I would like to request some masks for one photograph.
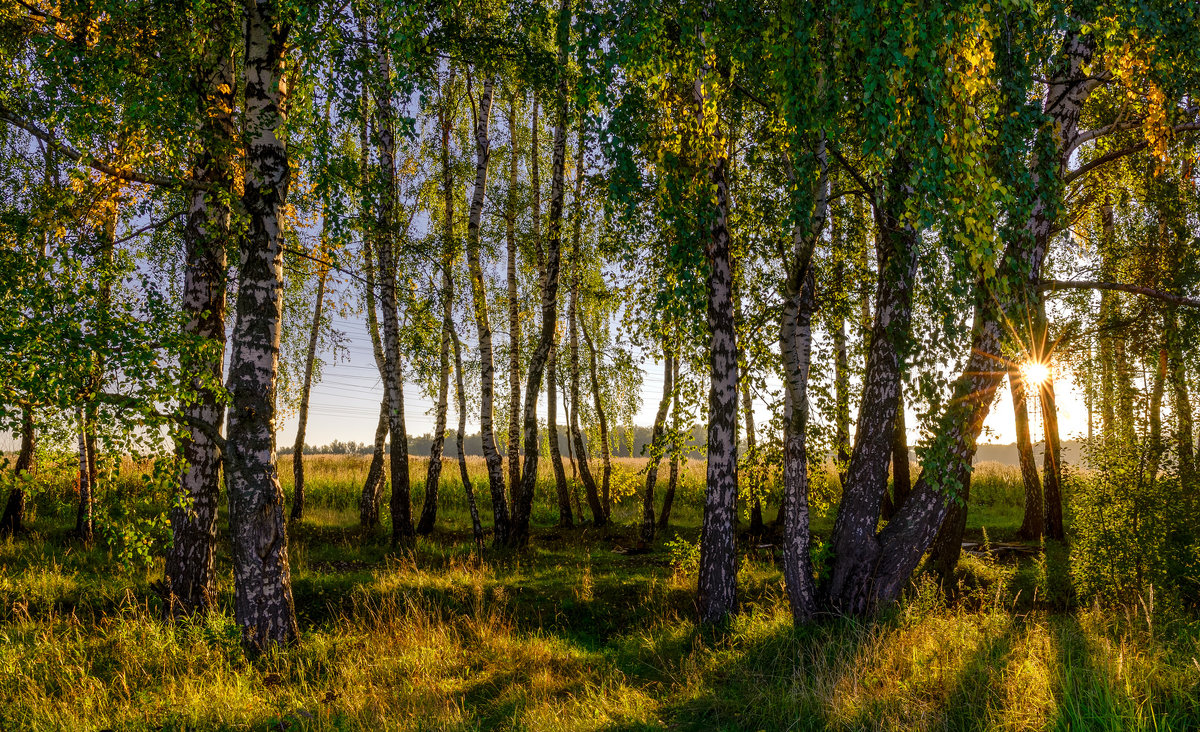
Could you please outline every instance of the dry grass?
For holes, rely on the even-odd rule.
[[[164,623],[152,584],[161,574],[161,563],[142,571],[122,571],[104,547],[85,550],[64,538],[70,516],[38,518],[28,536],[0,543],[0,729],[146,729],[651,730],[1155,730],[1200,728],[1200,667],[1194,618],[1165,610],[1077,608],[1048,596],[1055,584],[1067,583],[1065,549],[1051,546],[1044,562],[1018,567],[965,558],[959,604],[951,607],[931,584],[919,581],[902,606],[870,622],[837,619],[794,630],[774,558],[761,552],[743,557],[739,577],[740,613],[722,630],[696,628],[693,619],[694,576],[673,561],[695,536],[695,513],[667,537],[680,536],[670,551],[660,542],[648,556],[615,553],[634,539],[634,511],[626,506],[612,529],[558,530],[542,520],[528,553],[475,559],[463,530],[465,517],[452,505],[445,510],[444,530],[407,553],[393,553],[382,536],[358,534],[354,509],[337,508],[338,496],[356,497],[367,459],[316,455],[309,462],[310,487],[323,497],[289,537],[301,637],[298,644],[253,661],[244,657],[230,612],[231,576],[225,551],[218,558],[220,608],[192,622]],[[682,490],[695,502],[701,475],[695,462]],[[621,459],[618,474],[635,477],[644,460]],[[424,460],[414,460],[414,479],[423,476]],[[1006,493],[1000,472],[991,491]],[[482,460],[475,458],[471,470],[482,479]]]

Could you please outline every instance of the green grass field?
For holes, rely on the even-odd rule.
[[[549,485],[541,485],[531,550],[518,555],[473,556],[462,487],[447,469],[439,531],[407,554],[390,551],[385,533],[364,537],[357,531],[357,495],[369,459],[317,455],[308,461],[309,513],[290,533],[290,554],[301,639],[294,647],[247,661],[228,607],[232,587],[227,550],[218,555],[222,609],[187,622],[164,622],[153,583],[161,579],[161,560],[133,567],[103,542],[87,551],[65,537],[72,523],[71,507],[49,493],[36,498],[31,533],[0,543],[0,729],[89,729],[714,730],[1180,730],[1200,728],[1200,667],[1196,620],[1153,605],[1153,597],[1129,607],[1080,606],[1071,590],[1066,547],[1051,544],[1037,559],[1014,565],[966,555],[952,606],[928,579],[918,578],[905,602],[871,622],[837,619],[794,630],[773,552],[745,541],[739,576],[740,612],[724,629],[699,629],[693,622],[694,569],[691,558],[700,518],[701,464],[686,466],[673,526],[646,555],[620,553],[634,543],[639,460],[621,460],[614,481],[622,498],[610,529],[557,530]],[[1021,489],[1013,470],[987,465],[976,474],[969,532],[974,539],[1008,539],[1020,522]],[[813,529],[827,536],[832,517],[822,513]],[[414,485],[421,485],[424,462],[413,461]],[[290,464],[285,457],[280,466],[290,493]],[[482,461],[475,459],[472,476],[483,479]],[[477,491],[487,519],[486,491]]]

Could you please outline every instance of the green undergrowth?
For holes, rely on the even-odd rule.
[[[356,529],[357,512],[315,500],[305,520],[289,529],[294,595],[302,634],[297,644],[251,660],[244,655],[230,608],[232,585],[227,548],[217,556],[219,606],[206,616],[175,622],[161,620],[161,559],[144,569],[115,562],[110,547],[82,548],[67,537],[69,515],[36,519],[28,534],[0,543],[0,729],[771,730],[1183,730],[1200,728],[1200,668],[1196,618],[1151,597],[1127,606],[1082,605],[1071,591],[1066,547],[1051,543],[1031,559],[1012,561],[982,553],[964,555],[948,594],[920,573],[902,604],[871,620],[826,618],[806,627],[792,627],[774,547],[743,538],[739,574],[739,612],[722,628],[700,628],[693,622],[695,577],[691,556],[700,514],[685,501],[677,524],[645,552],[636,551],[635,506],[620,504],[614,527],[559,529],[542,520],[527,552],[473,554],[466,513],[451,502],[436,533],[405,553],[390,549],[385,530],[365,536]],[[1007,530],[972,517],[972,537],[993,540]],[[340,489],[352,494],[356,477]]]

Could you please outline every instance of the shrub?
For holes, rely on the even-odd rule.
[[[1157,459],[1154,448],[1146,442],[1133,442],[1110,438],[1085,444],[1085,457],[1092,470],[1068,475],[1068,507],[1071,514],[1071,574],[1080,595],[1108,601],[1130,602],[1153,591],[1197,597],[1195,582],[1198,546],[1192,520],[1195,498],[1184,488],[1174,460],[1168,453]],[[1155,463],[1167,468],[1155,470]]]

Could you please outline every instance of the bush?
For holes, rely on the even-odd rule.
[[[1152,592],[1182,595],[1193,601],[1199,597],[1196,585],[1197,554],[1200,549],[1193,523],[1195,498],[1190,491],[1185,491],[1174,457],[1166,453],[1156,460],[1154,448],[1145,442],[1133,442],[1111,439],[1093,441],[1085,445],[1085,458],[1092,471],[1068,475],[1068,507],[1071,514],[1071,574],[1080,595],[1108,601],[1131,602]]]

